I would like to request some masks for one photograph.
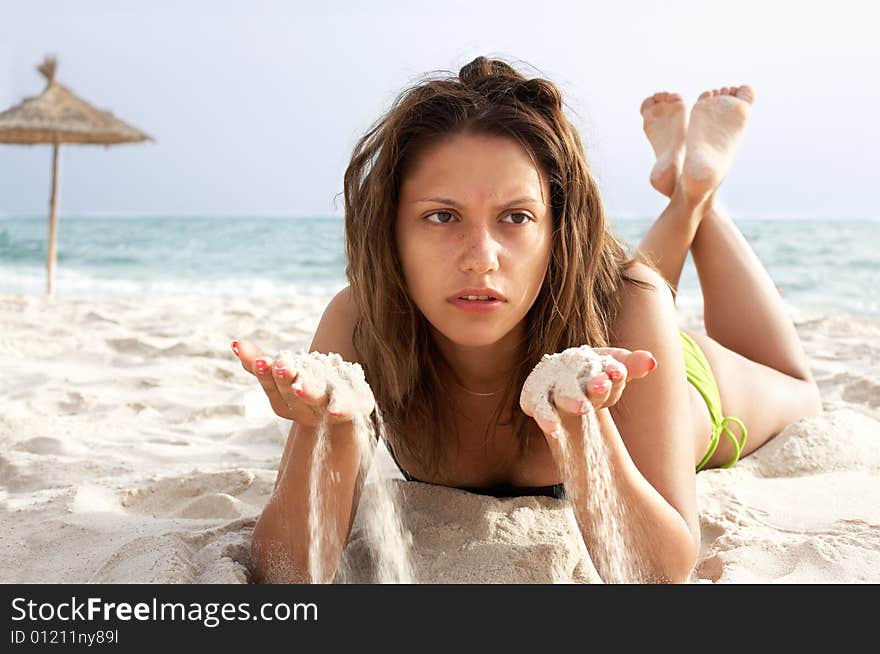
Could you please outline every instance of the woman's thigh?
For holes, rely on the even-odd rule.
[[[802,418],[817,413],[815,387],[809,382],[791,377],[772,368],[752,361],[733,351],[726,348],[705,334],[687,331],[704,352],[717,382],[721,398],[723,415],[737,417],[747,426],[748,434],[741,457],[753,452],[781,431],[789,424]],[[722,434],[717,448],[706,468],[718,467],[728,462],[734,455],[733,446],[729,438]],[[699,461],[706,452],[711,433],[698,434],[696,436],[696,457]],[[738,437],[740,431],[735,424],[730,427]],[[692,394],[697,395],[705,408],[703,400],[694,390]],[[703,410],[708,425],[708,410]]]

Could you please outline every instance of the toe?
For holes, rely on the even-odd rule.
[[[699,95],[698,100],[698,101],[703,100],[712,96],[712,91],[705,91]]]
[[[735,96],[750,103],[754,101],[755,94],[754,90],[751,86],[747,85],[742,85],[735,89]]]
[[[640,112],[645,113],[649,109],[655,104],[654,96],[650,96],[644,100],[640,107]]]

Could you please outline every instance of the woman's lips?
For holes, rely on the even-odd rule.
[[[450,303],[463,310],[479,313],[484,313],[491,312],[499,308],[503,303],[502,301],[493,299],[494,300],[469,300],[458,298],[450,298]]]

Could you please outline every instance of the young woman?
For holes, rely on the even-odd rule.
[[[500,496],[532,494],[587,498],[592,473],[579,457],[568,467],[554,431],[564,427],[573,453],[578,451],[584,413],[595,410],[609,456],[614,490],[628,508],[625,527],[648,581],[680,582],[688,580],[699,554],[700,536],[695,487],[697,470],[732,465],[796,420],[819,412],[821,404],[803,350],[772,281],[716,198],[751,109],[754,92],[746,85],[703,93],[689,114],[680,96],[660,92],[642,104],[645,131],[658,156],[650,182],[671,200],[632,258],[608,231],[599,192],[587,164],[579,135],[564,115],[559,90],[546,79],[526,79],[505,62],[477,57],[454,77],[427,79],[402,93],[388,113],[358,142],[345,175],[345,230],[348,285],[327,306],[309,351],[334,352],[362,366],[386,425],[387,444],[407,478]],[[274,494],[254,528],[252,553],[257,581],[308,581],[308,498],[310,459],[319,423],[329,420],[330,444],[326,474],[338,479],[326,501],[336,528],[333,547],[324,549],[334,572],[349,534],[362,483],[350,409],[329,414],[326,389],[309,388],[308,376],[273,363],[254,343],[236,342],[232,344],[245,369],[257,377],[277,414],[295,421],[281,460]],[[529,416],[518,403],[523,383],[543,355],[586,344],[617,359],[573,397],[550,396],[558,421]],[[673,295],[688,250],[692,253],[703,293],[705,333],[679,331]],[[588,552],[596,545],[587,503],[572,501]]]

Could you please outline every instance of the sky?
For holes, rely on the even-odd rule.
[[[746,218],[874,218],[880,216],[880,47],[876,34],[880,5],[866,1],[802,2],[740,0],[736,2],[678,1],[483,1],[405,2],[189,1],[59,0],[0,1],[0,111],[42,91],[43,79],[34,68],[49,53],[59,57],[58,79],[88,101],[152,135],[156,142],[112,147],[72,146],[61,148],[61,215],[342,216],[342,178],[356,140],[388,109],[398,93],[432,70],[455,72],[478,55],[503,57],[531,77],[547,77],[561,88],[570,118],[579,131],[611,217],[654,216],[666,203],[647,183],[654,155],[643,134],[639,106],[644,97],[660,90],[681,92],[690,105],[706,89],[749,82],[757,97],[750,124],[720,196],[734,215]],[[43,215],[48,209],[51,160],[50,147],[0,145],[0,215]]]

